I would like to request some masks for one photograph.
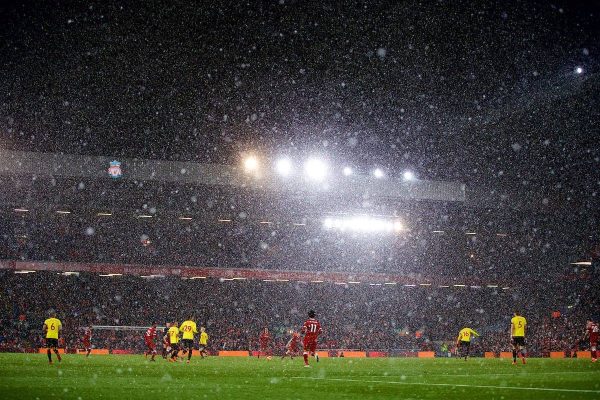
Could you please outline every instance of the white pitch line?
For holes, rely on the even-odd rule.
[[[557,392],[593,393],[600,393],[600,390],[572,389],[550,388],[528,387],[497,386],[489,385],[470,385],[466,384],[434,383],[412,382],[385,381],[381,380],[364,380],[352,379],[330,378],[304,377],[297,376],[288,378],[293,379],[306,379],[315,380],[332,381],[349,382],[372,383],[394,384],[403,385],[428,386],[462,387],[469,388],[501,389],[516,390],[548,391]]]
[[[552,375],[575,374],[597,374],[597,371],[565,371],[563,372],[526,372],[504,373],[486,373],[464,374],[437,374],[415,375],[404,375],[408,378],[409,377],[466,377],[491,376],[510,376],[521,377],[539,375]],[[370,375],[365,378],[396,378],[399,376],[391,375]]]

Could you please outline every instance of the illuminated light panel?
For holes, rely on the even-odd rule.
[[[506,290],[510,289],[510,287],[504,287],[501,289]]]
[[[509,235],[506,233],[496,233],[496,236],[501,237],[505,237]]]
[[[379,283],[371,283],[368,285],[373,286],[380,286],[383,284]]]
[[[474,232],[467,232],[464,234],[469,235],[475,235],[478,233]]]
[[[306,226],[306,224],[304,223],[293,223],[294,226]]]
[[[230,222],[233,220],[229,219],[218,219],[218,222]]]
[[[451,286],[447,285],[440,285],[437,287],[444,288],[448,288]]]
[[[583,67],[579,66],[577,66],[574,71],[575,71],[576,74],[582,74],[584,71]]]
[[[190,280],[201,279],[205,279],[208,277],[204,276],[194,276],[189,278]]]
[[[98,211],[97,216],[112,216],[112,213],[106,212],[99,212]]]
[[[321,280],[313,280],[309,282],[313,283],[322,283],[325,281]]]
[[[73,275],[78,276],[79,274],[79,272],[71,271],[66,271],[62,273],[59,273],[66,276],[71,276]]]
[[[466,285],[462,284],[455,284],[452,286],[457,287],[466,287]]]
[[[385,282],[384,285],[397,285],[397,283],[395,282]]]
[[[333,284],[338,285],[347,285],[347,283],[345,282],[336,282]]]
[[[56,213],[61,214],[71,214],[71,212],[70,211],[62,210],[59,210],[55,211]]]
[[[353,174],[353,171],[351,167],[344,167],[343,171],[343,175],[345,176],[349,176]]]
[[[29,211],[28,209],[20,208],[16,208],[12,211],[22,213],[30,212]]]
[[[277,282],[289,282],[289,279],[276,279]]]
[[[348,281],[348,284],[359,284],[362,282],[356,281]]]
[[[432,233],[444,233],[444,231],[442,230],[436,230],[432,231]]]
[[[122,276],[122,274],[118,273],[110,273],[108,274],[101,274],[98,276],[103,277],[109,277],[118,276]]]
[[[379,232],[385,232],[389,233],[396,232],[401,232],[405,230],[405,228],[402,222],[398,220],[389,220],[378,218],[374,218],[366,216],[356,216],[358,217],[338,218],[334,218],[328,217],[323,220],[323,227],[327,229],[343,231],[372,233]]]
[[[153,216],[151,215],[138,215],[137,218],[153,218]]]
[[[277,280],[270,279],[267,279],[263,280],[263,282],[274,282]]]
[[[499,286],[497,285],[488,285],[485,287],[490,288],[496,288]]]
[[[263,224],[268,224],[266,225],[271,224],[273,223],[270,221],[261,221],[258,223]]]
[[[415,287],[418,285],[412,284],[406,284],[402,286],[406,287]]]
[[[482,288],[482,286],[475,285],[471,285],[470,288],[477,289]]]
[[[592,262],[590,261],[578,261],[576,262],[570,264],[572,265],[592,266]]]
[[[384,178],[385,174],[382,169],[376,168],[373,172],[373,176],[378,179]]]
[[[182,220],[192,220],[192,217],[180,217],[177,219]]]
[[[430,286],[433,284],[429,283],[420,283],[419,286]]]
[[[235,280],[245,280],[248,278],[242,277],[235,277],[231,279]]]
[[[31,270],[20,270],[13,272],[16,274],[25,274],[34,273],[37,271]]]
[[[140,277],[142,278],[163,278],[166,276],[158,274],[154,274],[152,275],[144,275]]]

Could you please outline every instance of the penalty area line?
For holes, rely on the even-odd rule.
[[[324,378],[300,376],[295,376],[288,379],[303,379],[327,381],[352,382],[367,383],[395,384],[400,385],[429,386],[457,387],[493,389],[518,390],[541,391],[562,392],[585,393],[600,393],[600,390],[574,389],[552,388],[528,387],[503,386],[487,385],[452,384],[450,383],[434,383],[412,382],[404,382],[380,380],[342,379],[344,378]]]

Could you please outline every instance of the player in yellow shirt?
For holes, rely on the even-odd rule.
[[[457,338],[456,344],[457,348],[457,354],[460,348],[460,357],[464,357],[466,362],[468,357],[470,348],[471,338],[474,337],[479,337],[479,334],[471,328],[466,327],[461,329]]]
[[[187,352],[188,356],[187,363],[189,363],[193,352],[194,342],[194,334],[198,333],[196,325],[191,316],[190,318],[182,323],[179,329],[183,334],[182,340],[183,356]]]
[[[175,321],[168,331],[166,336],[168,336],[170,344],[172,351],[171,356],[169,359],[170,362],[176,362],[178,357],[179,349],[179,338],[180,332],[178,327],[178,323],[179,322]]]
[[[515,311],[514,316],[511,320],[511,342],[513,349],[513,365],[515,365],[518,352],[522,360],[522,364],[526,364],[525,353],[526,355],[525,342],[525,338],[527,322],[525,318]]]
[[[61,358],[58,349],[59,344],[58,341],[60,333],[62,328],[62,324],[60,320],[56,317],[56,313],[52,312],[49,318],[44,321],[43,330],[44,335],[46,339],[47,353],[49,364],[53,364],[52,363],[51,349],[55,353],[59,362],[61,362]]]
[[[209,337],[207,333],[205,331],[205,327],[201,327],[200,329],[199,348],[201,358],[203,358],[206,356],[208,356],[208,352],[206,350],[207,344]]]

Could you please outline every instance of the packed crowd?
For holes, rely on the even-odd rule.
[[[199,325],[206,326],[211,338],[210,350],[257,349],[259,332],[265,327],[269,327],[274,339],[272,345],[275,351],[282,350],[292,330],[298,330],[308,309],[316,310],[325,330],[318,344],[324,349],[351,349],[395,351],[439,350],[442,343],[453,345],[459,330],[466,325],[476,329],[482,337],[473,344],[474,355],[486,351],[509,351],[508,329],[513,310],[518,307],[529,320],[528,350],[536,356],[552,350],[576,349],[582,336],[585,319],[598,312],[597,289],[586,281],[572,281],[546,285],[536,292],[532,287],[504,290],[497,288],[447,288],[355,285],[337,285],[326,283],[239,281],[221,281],[217,279],[143,278],[132,276],[101,277],[91,274],[65,276],[54,272],[38,272],[30,274],[15,274],[11,271],[1,271],[0,276],[0,316],[0,349],[23,350],[43,346],[41,326],[49,311],[56,310],[64,325],[64,346],[71,349],[81,347],[83,327],[92,325],[147,326],[156,321],[160,325],[193,315]],[[97,348],[144,350],[143,331],[109,329],[93,331],[93,344]],[[560,317],[551,314],[562,309]]]

